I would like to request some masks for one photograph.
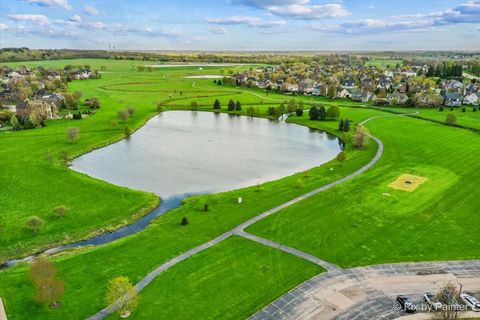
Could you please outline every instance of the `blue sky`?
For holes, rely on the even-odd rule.
[[[395,0],[346,0],[342,1],[326,0],[149,0],[142,1],[120,0],[1,0],[0,5],[0,47],[61,48],[108,49],[109,44],[123,50],[142,49],[149,50],[480,50],[480,0]]]

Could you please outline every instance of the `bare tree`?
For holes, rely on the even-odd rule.
[[[449,282],[443,287],[437,295],[437,298],[442,305],[442,307],[435,309],[432,314],[432,319],[437,320],[454,320],[461,319],[463,311],[461,305],[457,302],[460,301],[460,293],[455,284]]]
[[[57,278],[57,270],[54,264],[45,257],[40,257],[33,262],[30,268],[30,278],[35,287],[36,291],[35,297],[37,301],[49,304],[51,307],[55,308],[59,306],[58,301],[63,295],[64,291],[64,285],[62,281]]]
[[[80,135],[80,128],[76,127],[69,127],[68,129],[67,127],[66,135],[68,142],[71,143],[75,142],[79,137]]]
[[[369,138],[369,134],[367,129],[361,125],[358,125],[355,130],[355,132],[353,136],[353,142],[356,148],[360,149],[364,149],[365,148]]]

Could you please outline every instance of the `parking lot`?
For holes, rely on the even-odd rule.
[[[437,292],[447,283],[462,284],[464,292],[472,293],[480,298],[480,260],[440,262],[426,263],[411,263],[391,264],[348,269],[325,273],[312,278],[278,299],[251,317],[253,319],[341,319],[349,320],[374,319],[395,319],[407,315],[404,311],[400,311],[396,305],[396,296],[400,294],[409,296],[419,307],[423,301],[422,297],[426,291]],[[413,319],[422,319],[422,315],[428,311],[420,309]],[[480,313],[472,313],[480,318]]]

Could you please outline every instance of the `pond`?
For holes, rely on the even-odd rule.
[[[323,132],[293,124],[265,119],[206,112],[168,111],[153,118],[129,138],[81,156],[74,160],[72,169],[109,182],[114,184],[155,193],[165,199],[178,195],[220,192],[253,185],[280,178],[320,165],[334,158],[340,151],[338,139]]]
[[[76,158],[73,162],[72,169],[121,186],[152,192],[162,197],[161,205],[150,213],[138,220],[113,232],[103,234],[86,240],[48,249],[45,253],[53,253],[69,248],[105,244],[138,232],[146,228],[153,219],[180,205],[182,200],[189,195],[233,190],[281,178],[322,164],[334,158],[341,150],[338,138],[320,131],[289,123],[264,119],[207,112],[175,111],[167,111],[154,117],[128,138]],[[29,256],[24,258],[7,261],[2,267],[6,267],[34,258]]]

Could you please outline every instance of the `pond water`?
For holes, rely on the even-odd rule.
[[[206,112],[168,111],[153,118],[129,138],[81,156],[74,160],[72,169],[115,184],[141,190],[153,192],[164,198],[186,194],[209,193],[236,189],[284,177],[317,166],[334,158],[340,151],[338,139],[323,132],[309,129],[298,125],[264,119]]]
[[[106,233],[86,240],[49,249],[45,253],[53,253],[69,248],[108,243],[145,229],[153,219],[180,205],[182,200],[189,195],[225,191],[245,187],[280,178],[320,165],[334,158],[341,150],[338,138],[320,131],[281,121],[274,121],[265,119],[206,112],[176,111],[169,111],[158,115],[150,120],[129,138],[91,152],[77,158],[73,162],[72,169],[121,186],[152,192],[162,197],[161,205],[145,216],[131,224],[110,233]],[[29,256],[24,258],[11,260],[0,267],[8,267],[35,257]]]

